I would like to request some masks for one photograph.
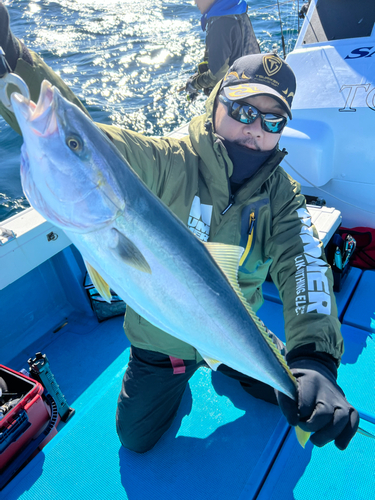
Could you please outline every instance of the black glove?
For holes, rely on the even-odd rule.
[[[186,93],[187,91],[187,100],[191,102],[195,100],[198,95],[198,90],[195,86],[195,82],[197,75],[198,77],[198,72],[196,74],[189,78],[186,83],[185,88]]]
[[[12,33],[10,29],[9,22],[9,14],[7,9],[5,5],[0,1],[0,46],[4,51],[6,59],[12,71],[15,69],[17,62],[20,56],[24,60],[31,65],[33,65],[32,57],[30,53],[24,44],[18,40]]]
[[[334,360],[328,354],[319,353],[317,358],[312,357],[304,358],[298,357],[289,362],[289,366],[298,383],[298,402],[294,401],[282,393],[275,391],[279,405],[290,425],[294,426],[298,425],[302,430],[313,433],[310,439],[313,444],[320,447],[334,440],[337,448],[341,450],[345,449],[356,432],[359,424],[359,416],[355,408],[348,403],[342,390],[336,383],[337,370]],[[287,356],[293,355],[291,351]]]
[[[196,78],[198,75],[198,73],[196,73],[186,81],[185,90],[188,93],[194,93],[198,90],[195,85]]]

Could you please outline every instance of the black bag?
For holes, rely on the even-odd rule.
[[[90,302],[92,308],[97,317],[98,321],[101,322],[113,317],[121,315],[124,315],[126,308],[126,304],[114,291],[110,290],[111,294],[111,303],[106,302],[100,295],[97,290],[94,286],[87,271],[86,273],[84,283],[84,287],[88,295]]]
[[[353,255],[350,260],[350,264],[355,267],[365,270],[375,269],[375,229],[368,227],[360,227],[348,228],[340,227],[338,232],[344,240],[348,234],[352,235],[356,242],[356,247]]]

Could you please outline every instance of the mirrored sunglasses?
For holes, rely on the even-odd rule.
[[[252,124],[259,116],[261,120],[261,126],[264,131],[271,133],[281,133],[287,122],[287,118],[281,115],[270,113],[261,113],[256,107],[245,102],[228,100],[223,94],[219,94],[219,100],[227,107],[229,116],[239,122],[246,124]]]

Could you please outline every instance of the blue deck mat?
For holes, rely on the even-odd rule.
[[[51,370],[63,394],[70,405],[93,383],[102,372],[110,366],[112,362],[118,358],[119,354],[129,347],[129,342],[123,331],[123,317],[119,316],[99,324],[96,318],[73,312],[67,320],[67,324],[57,332],[50,331],[19,353],[7,366],[17,371],[24,367],[28,372],[28,365],[27,360],[31,357],[35,357],[36,351],[47,355]],[[39,322],[41,331],[44,331],[44,324]]]
[[[348,308],[344,316],[343,323],[363,329],[371,332],[375,332],[375,271],[364,271],[362,275],[356,290]]]
[[[345,351],[339,371],[338,380],[346,395],[348,400],[354,405],[360,409],[375,415],[375,335],[371,335],[369,332],[346,325],[342,325],[341,330],[344,339]],[[266,301],[258,313],[260,318],[264,321],[268,328],[274,332],[281,340],[285,342],[285,336],[283,324],[283,316],[282,305]]]
[[[355,290],[362,275],[362,270],[355,268],[351,268],[349,271],[347,276],[340,291],[335,293],[336,300],[338,312],[338,316],[341,321],[350,302],[353,295],[356,293]]]
[[[285,421],[278,408],[252,398],[241,389],[239,383],[206,369],[199,370],[191,380],[190,390],[186,392],[174,424],[153,450],[145,455],[139,455],[122,449],[116,435],[114,418],[117,398],[128,357],[127,342],[122,330],[122,318],[115,318],[99,325],[91,319],[72,314],[68,323],[54,338],[43,338],[46,352],[57,380],[70,405],[76,409],[76,414],[46,447],[0,494],[6,500],[25,499],[46,500],[100,498],[140,500],[159,499],[207,499],[249,500],[254,498],[288,430]],[[347,348],[339,372],[339,380],[349,400],[360,409],[366,411],[370,420],[375,413],[374,385],[375,345],[370,333],[344,325],[342,330]],[[267,301],[260,311],[260,315],[270,329],[284,340],[282,305]],[[299,475],[291,487],[291,492],[310,460],[311,449],[298,464]],[[268,498],[294,498],[293,496]],[[366,500],[372,497],[367,493]]]
[[[341,365],[338,371],[338,382],[343,389],[348,400],[358,409],[370,413],[375,419],[375,335],[371,335],[369,332],[346,325],[342,325],[341,331],[344,339],[345,351],[343,356]]]
[[[309,440],[304,450],[298,443],[294,431],[290,433],[259,495],[256,500],[375,500],[375,478],[374,469],[375,441],[359,434],[354,437],[346,450],[340,452],[332,442],[322,448],[314,447]],[[375,435],[375,425],[361,419],[361,427]]]
[[[114,361],[76,401],[70,403],[76,410],[76,414],[57,435],[18,475],[1,493],[6,500],[25,499],[44,500],[111,499],[150,500],[178,498],[182,500],[233,499],[249,500],[253,498],[267,472],[270,465],[288,431],[288,426],[278,407],[255,399],[245,393],[238,382],[204,368],[198,370],[191,380],[190,388],[185,394],[177,416],[171,428],[150,452],[141,455],[122,449],[115,430],[115,418],[116,402],[128,356],[128,348]]]
[[[335,500],[375,500],[375,476],[374,472],[375,440],[357,434],[344,452],[340,451],[332,444],[319,448],[313,447],[309,441],[304,451],[297,442],[293,431],[291,432],[275,462],[257,500],[310,500],[314,499]],[[348,400],[361,412],[361,427],[375,435],[375,369],[375,340],[370,333],[343,324],[342,329],[346,349],[339,371],[338,382],[343,389]]]

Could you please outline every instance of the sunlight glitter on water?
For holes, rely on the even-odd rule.
[[[94,119],[105,123],[123,126],[148,135],[162,135],[170,132],[195,116],[204,112],[206,97],[202,95],[192,104],[187,101],[185,93],[177,91],[195,71],[197,65],[203,58],[205,35],[200,28],[200,13],[192,0],[134,0],[130,1],[108,0],[103,1],[93,0],[26,1],[11,0],[6,3],[10,13],[11,24],[14,34],[22,39],[29,48],[40,54],[53,69],[57,71],[88,108]],[[276,2],[272,0],[259,0],[255,3],[249,0],[249,14],[263,53],[271,50],[276,42],[281,56],[280,24]],[[14,141],[17,135],[11,131],[6,123],[0,118],[0,154],[5,158],[5,152],[12,152],[7,156],[8,166],[18,174],[6,179],[4,172],[0,172],[0,191],[10,200],[24,200],[19,179],[19,149],[15,150],[9,140]],[[287,49],[291,50],[297,37],[297,1],[281,2],[281,10]],[[0,220],[9,215],[9,207],[0,198]],[[1,133],[7,129],[6,137]]]

